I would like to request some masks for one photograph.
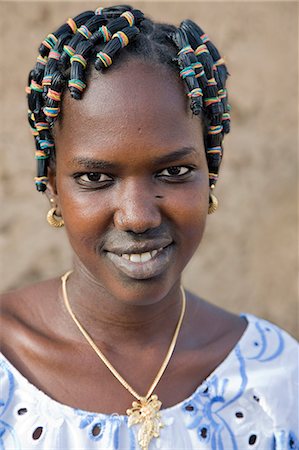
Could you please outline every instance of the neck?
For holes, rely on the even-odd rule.
[[[120,298],[114,295],[88,272],[75,264],[74,270],[69,276],[66,283],[67,296],[72,310],[81,324],[95,341],[102,343],[109,347],[114,347],[115,343],[122,345],[134,345],[139,347],[151,346],[156,343],[169,342],[179,318],[182,307],[182,295],[179,281],[167,292],[161,288],[162,282],[156,283],[152,289],[147,282],[145,288],[138,283],[137,288],[132,282],[127,289],[127,294]],[[82,341],[82,337],[74,325],[73,329],[73,338]],[[71,325],[72,320],[66,311],[68,323]]]

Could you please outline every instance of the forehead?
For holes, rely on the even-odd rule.
[[[62,119],[55,127],[56,146],[60,146],[61,141],[68,142],[68,146],[81,148],[85,146],[86,152],[90,148],[116,147],[121,146],[143,147],[147,145],[158,148],[175,146],[177,142],[187,139],[200,141],[201,131],[201,125],[200,120],[192,115],[189,106],[183,83],[180,79],[169,67],[157,64],[153,65],[147,62],[134,59],[115,69],[111,68],[102,74],[93,70],[88,81],[88,86],[81,100],[74,100],[68,92],[63,100],[62,111]],[[180,142],[182,146],[194,145],[194,142]]]

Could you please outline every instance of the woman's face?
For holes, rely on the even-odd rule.
[[[67,92],[63,101],[63,120],[55,125],[56,163],[56,176],[50,178],[72,247],[76,255],[76,270],[81,270],[115,298],[125,301],[149,298],[157,288],[166,295],[179,281],[181,273],[195,251],[202,237],[208,208],[208,171],[204,150],[201,121],[191,114],[183,84],[168,67],[132,60],[113,71],[113,67],[103,74],[93,73],[81,101],[73,100]]]

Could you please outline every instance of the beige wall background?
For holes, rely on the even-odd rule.
[[[225,138],[225,154],[220,179],[215,190],[221,204],[217,213],[209,217],[203,242],[184,274],[184,282],[187,287],[212,302],[235,312],[249,312],[273,321],[298,337],[297,284],[298,262],[296,172],[298,133],[298,2],[248,2],[130,1],[156,20],[178,24],[183,18],[192,18],[207,32],[226,58],[231,75],[228,86],[232,108],[232,133]],[[27,125],[24,89],[28,72],[35,61],[39,44],[47,33],[55,30],[64,20],[82,11],[110,4],[106,2],[48,1],[31,2],[25,1],[2,1],[0,5],[1,79],[1,226],[1,290],[7,290],[61,274],[71,266],[71,252],[64,231],[51,229],[44,219],[49,206],[44,196],[36,192],[33,183],[35,168],[33,141]]]

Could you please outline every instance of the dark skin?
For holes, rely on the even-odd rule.
[[[105,355],[137,392],[143,396],[155,377],[167,352],[181,309],[180,275],[201,241],[208,209],[208,173],[204,150],[200,120],[191,116],[182,84],[168,68],[132,60],[102,76],[93,74],[82,100],[76,101],[66,94],[63,105],[63,120],[54,126],[57,156],[56,171],[51,170],[48,194],[54,199],[64,220],[69,239],[74,251],[74,270],[67,283],[68,295],[73,311]],[[124,414],[134,399],[112,375],[85,340],[68,314],[63,302],[60,281],[58,277],[2,296],[1,337],[2,352],[30,382],[61,403],[95,412]],[[187,292],[187,308],[175,351],[168,367],[155,390],[165,409],[189,397],[201,383],[227,356],[247,327],[245,320],[216,307]],[[128,262],[120,255],[149,252],[156,248],[161,250],[151,262],[139,263]]]

